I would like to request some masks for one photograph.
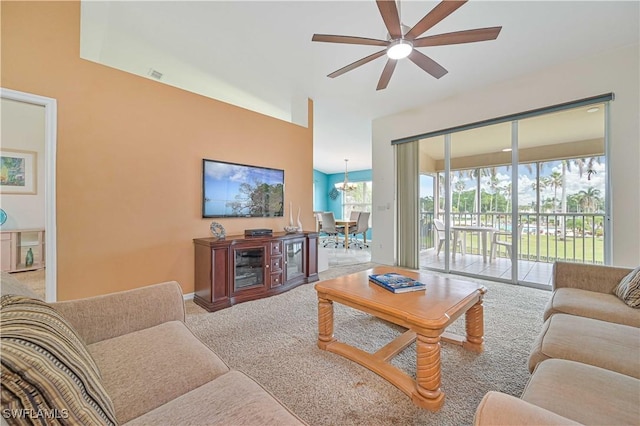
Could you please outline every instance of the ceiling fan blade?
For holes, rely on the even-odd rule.
[[[318,34],[314,34],[311,40],[316,42],[339,43],[350,44],[367,45],[382,46],[386,46],[390,43],[388,41],[368,38],[348,36],[334,35]]]
[[[399,15],[396,4],[394,0],[377,0],[376,2],[381,15],[387,29],[392,39],[396,39],[402,37],[402,33]]]
[[[443,0],[417,23],[405,36],[406,39],[412,40],[418,37],[444,19],[464,4],[465,4],[467,0]]]
[[[489,28],[485,28],[461,31],[442,34],[415,39],[412,43],[414,47],[419,47],[436,46],[458,44],[476,42],[480,41],[495,40],[498,36],[502,28],[503,27],[491,27]]]
[[[430,74],[434,77],[438,79],[445,75],[448,71],[432,59],[418,51],[414,49],[408,57],[409,59],[425,71]]]
[[[337,77],[360,66],[365,64],[386,54],[386,49],[361,59],[338,70],[328,75],[328,77],[333,78]]]
[[[388,59],[388,60],[384,68],[378,83],[376,90],[382,90],[386,88],[395,69],[398,60],[392,59]]]

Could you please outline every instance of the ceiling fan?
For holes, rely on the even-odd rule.
[[[410,29],[401,23],[398,8],[394,0],[376,0],[377,5],[388,32],[388,40],[383,40],[351,36],[316,34],[312,36],[312,41],[321,42],[381,46],[385,49],[365,57],[333,72],[327,77],[334,78],[387,54],[388,58],[377,86],[378,91],[386,88],[395,69],[398,60],[407,57],[414,63],[429,74],[438,79],[445,75],[448,71],[434,60],[420,52],[416,48],[477,42],[496,39],[503,27],[492,27],[466,30],[417,38],[444,19],[464,4],[468,0],[443,0]]]

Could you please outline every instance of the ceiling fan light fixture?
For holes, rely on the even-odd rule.
[[[370,46],[385,46],[386,48],[364,57],[327,75],[330,78],[335,78],[383,56],[388,56],[387,60],[376,87],[376,91],[386,89],[396,67],[398,60],[408,57],[418,67],[438,80],[448,73],[447,69],[417,49],[432,46],[444,46],[493,40],[497,38],[502,28],[501,26],[463,30],[421,37],[426,32],[465,4],[468,0],[442,0],[411,28],[402,23],[400,9],[400,0],[376,0],[377,6],[387,31],[386,40],[363,37],[322,34],[314,34],[311,41],[318,42],[352,44]]]
[[[413,45],[410,41],[402,39],[398,39],[390,43],[387,49],[387,56],[391,59],[402,59],[407,57],[411,53],[413,49]]]

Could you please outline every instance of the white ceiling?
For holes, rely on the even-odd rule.
[[[420,48],[450,72],[438,81],[407,60],[399,63],[386,91],[375,91],[376,85],[386,61],[380,58],[334,79],[326,78],[327,74],[381,49],[377,47],[311,42],[313,33],[348,35],[386,39],[386,30],[374,0],[349,1],[86,1],[82,2],[81,57],[148,77],[150,68],[164,73],[161,81],[286,120],[300,122],[301,108],[307,97],[314,99],[314,168],[327,173],[342,173],[345,158],[349,158],[349,170],[371,169],[371,120],[454,96],[462,92],[537,71],[563,62],[638,42],[640,5],[639,1],[470,1],[425,34],[430,35],[468,29],[495,26],[504,27],[497,40],[461,45]],[[411,27],[438,3],[434,1],[403,1],[400,5],[402,23]]]

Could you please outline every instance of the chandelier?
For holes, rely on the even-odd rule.
[[[337,189],[346,192],[352,191],[356,189],[357,185],[353,183],[350,183],[348,179],[348,169],[347,165],[348,163],[348,159],[345,159],[345,169],[344,182],[336,185]]]

